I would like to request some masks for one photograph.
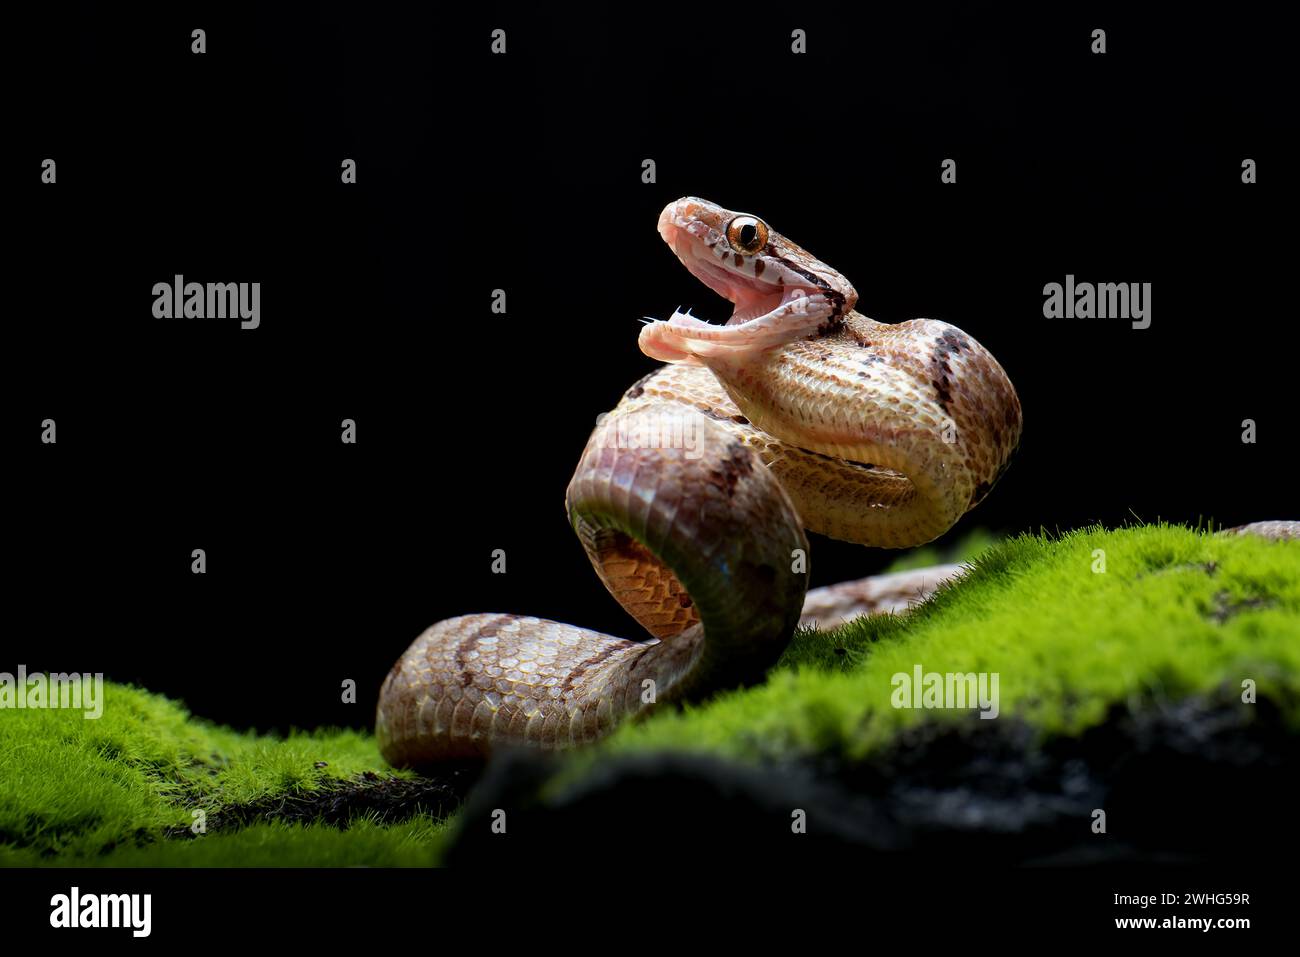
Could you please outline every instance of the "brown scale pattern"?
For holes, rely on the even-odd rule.
[[[807,528],[833,537],[885,548],[918,545],[943,533],[986,494],[1005,468],[1020,438],[1020,403],[1003,370],[985,349],[956,327],[927,319],[885,326],[851,311],[818,334],[759,355],[722,351],[704,365],[668,364],[638,382],[592,433],[565,495],[570,520],[602,583],[648,632],[648,641],[630,641],[551,621],[502,614],[465,616],[437,623],[417,639],[395,665],[381,689],[376,729],[382,753],[395,766],[485,755],[502,744],[557,748],[583,744],[608,733],[619,721],[659,704],[759,680],[784,649],[804,609],[812,621],[860,610],[894,609],[926,594],[941,580],[939,573],[849,584],[807,595]],[[857,297],[840,275],[772,231],[771,243],[850,307]],[[710,204],[687,200],[698,217],[722,214]]]
[[[906,580],[851,583],[810,594],[805,606],[806,573],[794,571],[793,551],[808,548],[802,527],[851,541],[898,547],[926,542],[952,525],[995,481],[1019,438],[1020,409],[1006,375],[982,347],[947,324],[924,320],[887,327],[851,312],[842,329],[819,339],[795,343],[741,372],[678,364],[667,365],[639,381],[593,433],[571,482],[566,501],[575,530],[606,589],[648,630],[649,641],[631,641],[552,621],[503,614],[469,615],[437,623],[417,639],[394,667],[382,689],[376,729],[384,756],[396,766],[483,755],[502,742],[557,749],[593,741],[624,719],[658,703],[756,679],[777,659],[801,614],[827,623],[859,611],[893,610],[929,593],[942,577],[909,575]]]
[[[836,627],[859,616],[871,614],[901,614],[931,595],[942,584],[956,580],[967,568],[954,563],[892,573],[887,573],[810,590],[806,595],[801,620],[801,625],[816,626],[824,630]]]
[[[571,746],[596,739],[636,705],[625,700],[638,673],[637,658],[644,655],[648,646],[548,620],[513,615],[477,614],[439,621],[420,636],[386,678],[377,726],[379,745],[388,762],[399,766],[424,764],[431,760],[474,757],[484,752],[484,743],[503,738],[531,741],[544,748]]]
[[[757,680],[779,656],[797,623],[808,575],[793,568],[792,552],[809,547],[796,511],[774,475],[729,433],[695,410],[671,407],[642,411],[620,409],[593,432],[565,497],[575,530],[605,587],[651,632],[649,641],[631,641],[552,621],[504,614],[468,615],[436,623],[411,645],[389,674],[381,690],[376,731],[382,754],[395,766],[413,766],[484,755],[500,744],[523,744],[549,749],[583,744],[606,734],[618,721],[655,704]],[[690,442],[677,448],[643,447],[628,437],[654,434],[667,418],[688,429]]]
[[[657,705],[759,680],[785,647],[799,620],[828,626],[859,613],[902,610],[961,573],[954,565],[876,577],[807,592],[804,527],[836,538],[882,547],[908,547],[941,535],[989,492],[1015,453],[1022,427],[1021,405],[1005,372],[980,344],[952,325],[924,318],[887,326],[851,311],[819,335],[755,356],[722,351],[702,365],[668,364],[640,380],[592,433],[565,495],[570,520],[602,583],[648,632],[645,642],[622,639],[552,621],[506,614],[467,615],[434,624],[407,649],[381,688],[376,730],[382,753],[391,764],[412,766],[485,755],[503,744],[560,749],[596,740],[622,721]],[[857,297],[843,277],[773,231],[770,242],[853,304]],[[1263,522],[1224,532],[1300,539],[1300,522]],[[697,199],[681,201],[699,217],[721,217],[727,212]],[[721,218],[706,240],[721,242]]]
[[[877,323],[852,311],[840,330],[820,338],[792,343],[761,361],[734,367],[722,358],[710,367],[677,364],[665,366],[630,389],[616,411],[645,410],[667,403],[695,407],[737,438],[775,472],[809,529],[838,539],[884,547],[919,546],[943,533],[989,492],[1009,462],[1019,442],[1023,417],[1017,395],[1001,366],[980,344],[953,326],[934,320],[915,320],[894,325]]]

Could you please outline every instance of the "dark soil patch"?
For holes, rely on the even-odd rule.
[[[361,816],[386,824],[394,823],[423,815],[442,817],[458,807],[478,775],[478,767],[463,765],[441,770],[437,775],[409,780],[366,772],[355,779],[327,784],[309,792],[277,795],[240,805],[231,805],[209,810],[206,819],[207,832],[233,830],[255,823],[274,821],[321,823],[344,828]],[[167,831],[168,838],[196,837],[188,826]],[[202,806],[198,801],[189,801],[195,807]]]
[[[946,866],[1064,864],[1202,864],[1238,860],[1246,848],[1264,848],[1286,860],[1300,848],[1292,785],[1300,768],[1300,749],[1279,708],[1265,701],[1247,706],[1227,692],[1214,700],[1197,698],[1166,706],[1148,705],[1135,712],[1117,705],[1102,724],[1079,737],[1044,740],[1023,722],[975,720],[970,726],[927,725],[905,734],[889,752],[859,765],[824,761],[757,768],[706,757],[667,754],[631,756],[610,761],[566,788],[544,787],[556,765],[537,754],[503,755],[493,762],[466,805],[446,863],[469,864],[510,859],[602,861],[616,847],[640,860],[799,861],[866,857]],[[1096,810],[1105,811],[1105,834],[1093,831]]]

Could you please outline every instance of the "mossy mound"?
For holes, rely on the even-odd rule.
[[[625,726],[581,759],[591,763],[613,753],[659,750],[703,752],[750,760],[779,760],[801,755],[835,755],[859,761],[893,741],[901,730],[922,722],[979,720],[973,712],[898,708],[892,705],[893,677],[921,666],[925,672],[999,674],[1000,719],[1022,720],[1046,735],[1075,735],[1100,722],[1113,704],[1171,701],[1253,681],[1259,698],[1267,698],[1293,719],[1300,719],[1300,542],[1274,542],[1248,536],[1221,537],[1183,527],[1160,525],[1107,531],[1098,527],[1055,536],[1025,535],[992,546],[970,562],[971,572],[906,615],[865,617],[828,632],[801,629],[766,684]]]
[[[0,865],[237,866],[358,864],[421,865],[434,861],[445,829],[427,818],[411,818],[385,827],[380,810],[352,818],[348,830],[313,821],[303,809],[329,806],[331,798],[368,774],[373,788],[417,780],[411,773],[386,770],[371,736],[351,730],[302,733],[279,739],[234,731],[193,718],[183,707],[161,696],[111,682],[105,684],[103,715],[91,721],[75,710],[25,710],[0,713]],[[248,808],[267,809],[258,821]],[[203,831],[193,829],[201,817]]]
[[[707,794],[733,794],[728,767],[784,785],[807,778],[810,794],[825,787],[832,768],[834,792],[822,802],[847,821],[885,820],[864,841],[904,847],[916,830],[899,829],[894,806],[858,806],[906,775],[914,793],[933,791],[937,771],[955,782],[945,800],[958,801],[993,747],[1002,789],[1014,797],[1025,768],[1087,765],[1087,786],[1067,801],[1071,815],[1139,779],[1109,779],[1105,767],[1135,748],[1173,756],[1181,787],[1195,785],[1196,766],[1177,763],[1197,748],[1161,745],[1189,721],[1230,729],[1232,754],[1261,736],[1264,759],[1300,731],[1300,542],[1273,542],[1159,525],[1019,537],[981,550],[966,576],[905,616],[866,618],[827,632],[802,629],[765,684],[626,725],[599,746],[555,760],[489,769],[489,790],[552,815],[563,795],[581,793],[586,803],[574,826],[593,821],[591,800],[616,804],[627,795],[608,783],[614,766],[631,767],[640,782],[682,780],[682,768],[707,766]],[[174,702],[134,688],[109,684],[102,719],[59,710],[0,713],[0,865],[422,865],[438,861],[457,820],[473,819],[474,807],[452,813],[472,775],[458,770],[432,779],[385,768],[370,734],[328,730],[276,738],[232,731],[193,718]],[[998,719],[984,722],[973,709],[937,710],[895,707],[895,675],[925,672],[999,674]],[[948,741],[952,731],[990,746],[934,758],[927,742]],[[1042,764],[1055,743],[1066,742],[1061,762]],[[675,771],[663,776],[654,762],[666,754]],[[657,791],[658,808],[673,801],[666,783]],[[206,833],[193,834],[196,810],[205,814]],[[1252,685],[1258,704],[1242,702],[1243,682]],[[1053,781],[1043,806],[1062,804]]]
[[[1150,526],[1108,531],[1096,527],[1058,536],[1023,536],[994,546],[973,560],[970,573],[905,616],[864,618],[828,632],[802,631],[765,684],[624,726],[598,746],[553,763],[516,755],[492,768],[463,811],[444,860],[455,865],[506,853],[528,859],[598,859],[611,847],[639,847],[658,854],[805,866],[857,857],[943,866],[957,860],[1006,865],[1202,864],[1235,860],[1243,847],[1266,846],[1285,859],[1300,848],[1290,785],[1300,768],[1300,543],[1214,535],[1181,527]],[[983,721],[976,708],[898,708],[896,676],[913,677],[919,667],[925,674],[999,676],[997,718]],[[509,839],[490,828],[499,808],[511,808]]]

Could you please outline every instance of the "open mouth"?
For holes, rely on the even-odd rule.
[[[711,247],[725,242],[719,231],[698,220],[681,224],[666,220],[660,222],[660,233],[674,253],[693,276],[734,305],[733,313],[725,325],[738,326],[766,316],[793,303],[796,312],[801,302],[811,308],[814,304],[813,298],[823,291],[812,284],[803,285],[789,280],[797,277],[778,267],[766,269],[762,260],[743,260],[744,265],[759,272],[755,274],[731,267],[714,255]],[[763,271],[769,271],[773,279],[759,278]]]
[[[733,305],[733,312],[725,324],[711,323],[678,310],[667,320],[649,322],[638,337],[643,353],[663,361],[743,364],[799,339],[815,336],[844,308],[845,297],[820,276],[794,264],[768,247],[753,244],[753,252],[746,254],[730,239],[728,221],[686,199],[666,208],[660,218],[659,233],[690,273]]]
[[[733,271],[711,259],[704,259],[689,251],[683,256],[679,255],[687,269],[711,289],[733,304],[733,313],[725,325],[734,326],[758,319],[792,303],[808,300],[807,305],[812,306],[812,297],[820,292],[817,288],[766,282],[749,275]]]

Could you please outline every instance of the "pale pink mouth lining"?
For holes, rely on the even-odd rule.
[[[688,270],[713,291],[733,304],[733,313],[726,325],[742,325],[747,322],[751,322],[798,298],[806,298],[816,294],[819,290],[791,285],[781,286],[757,280],[749,276],[733,272],[720,264],[703,258],[688,250],[689,261],[683,260]],[[738,323],[734,321],[737,315],[748,315],[746,319]]]

